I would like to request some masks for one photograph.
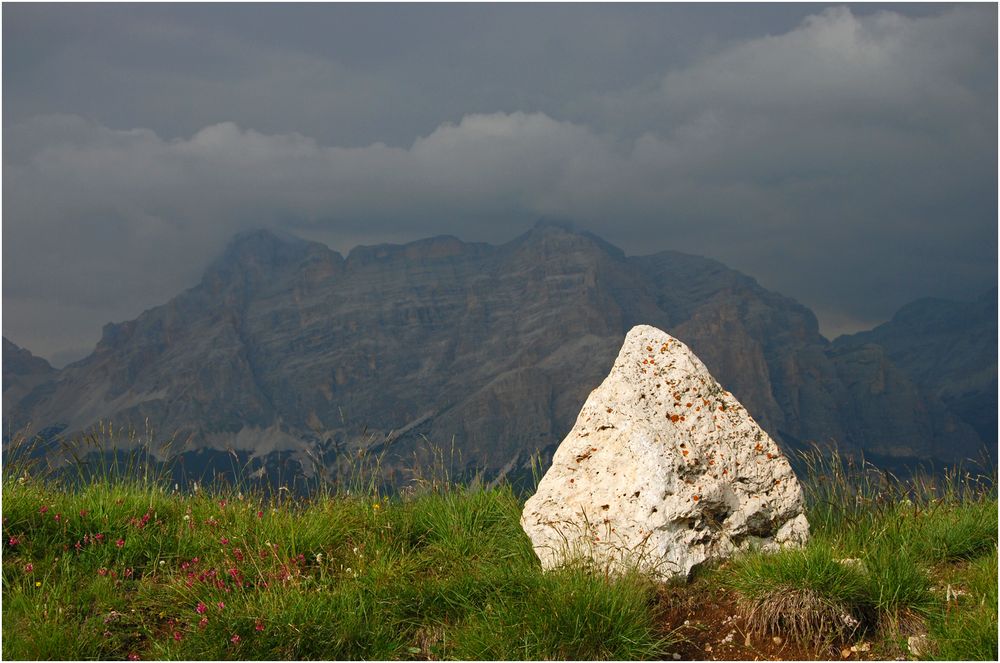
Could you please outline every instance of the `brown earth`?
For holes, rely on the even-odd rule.
[[[677,643],[669,650],[671,654],[680,655],[679,660],[743,660],[747,661],[782,660],[906,660],[901,651],[890,643],[859,634],[853,641],[833,641],[818,647],[812,644],[794,642],[778,633],[754,634],[738,611],[735,594],[724,588],[711,586],[703,581],[695,580],[685,585],[664,585],[659,588],[656,601],[663,633]]]

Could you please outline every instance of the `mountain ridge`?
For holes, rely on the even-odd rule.
[[[367,430],[389,445],[395,458],[421,453],[423,441],[455,441],[466,461],[492,472],[524,467],[536,450],[547,456],[571,426],[586,395],[603,379],[628,329],[637,324],[655,325],[684,340],[773,437],[788,449],[833,439],[847,450],[886,456],[958,460],[985,442],[975,428],[893,362],[887,350],[862,338],[831,343],[820,335],[815,315],[807,308],[712,259],[671,251],[631,257],[602,239],[547,221],[502,245],[467,243],[448,235],[408,243],[354,247],[346,258],[322,244],[260,230],[236,236],[195,286],[130,321],[108,324],[93,354],[8,396],[7,383],[18,384],[17,370],[4,359],[4,414],[10,423],[55,426],[68,435],[104,419],[152,422],[154,430],[168,430],[199,448],[239,448],[254,456],[287,451],[302,460],[306,450],[357,445],[357,431]]]

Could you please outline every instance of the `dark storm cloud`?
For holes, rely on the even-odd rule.
[[[312,6],[289,13],[274,7],[52,9],[4,7],[4,332],[35,351],[64,354],[94,341],[102,322],[130,317],[188,287],[234,231],[278,225],[345,250],[357,242],[402,241],[447,231],[469,240],[506,241],[540,216],[568,217],[634,253],[671,248],[716,257],[814,308],[828,332],[884,320],[898,306],[919,295],[973,296],[996,279],[996,8],[991,6],[873,8],[644,6],[638,7],[413,8]]]

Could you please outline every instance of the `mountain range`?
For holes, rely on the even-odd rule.
[[[587,395],[606,375],[629,328],[648,323],[681,338],[786,451],[825,442],[888,464],[918,460],[952,463],[988,453],[995,463],[997,444],[997,290],[967,302],[924,298],[901,309],[890,321],[871,330],[827,341],[809,309],[712,259],[670,251],[632,257],[599,238],[561,223],[541,222],[522,236],[498,246],[440,236],[403,245],[358,246],[345,257],[321,244],[263,230],[238,235],[206,270],[199,284],[130,321],[106,325],[93,354],[60,370],[3,339],[3,408],[5,434],[26,426],[49,437],[72,437],[104,421],[150,429],[184,443],[189,454],[233,453],[259,466],[279,456],[305,466],[309,456],[325,458],[362,447],[385,452],[389,466],[427,459],[429,445],[459,450],[463,467],[481,469],[493,476],[525,471],[536,452],[544,465],[573,422]]]

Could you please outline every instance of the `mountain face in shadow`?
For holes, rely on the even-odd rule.
[[[427,443],[460,451],[462,466],[484,468],[491,475],[524,470],[532,453],[541,451],[543,464],[572,425],[585,397],[607,374],[627,331],[636,324],[653,324],[686,342],[720,381],[786,449],[835,440],[843,450],[890,458],[957,461],[977,454],[985,441],[996,448],[996,294],[992,295],[993,319],[984,314],[971,341],[949,311],[938,314],[935,303],[921,304],[921,326],[888,323],[870,332],[827,342],[810,310],[713,260],[671,251],[633,258],[598,238],[557,224],[545,223],[500,247],[439,236],[405,245],[358,246],[345,257],[320,244],[260,231],[237,236],[195,287],[128,322],[107,325],[93,354],[59,371],[33,364],[35,373],[23,370],[20,351],[4,351],[4,415],[10,425],[77,433],[102,420],[145,425],[196,450],[238,450],[258,459],[277,453],[306,462],[306,452],[322,457],[363,446],[387,453],[388,464],[413,465],[414,454],[426,460]],[[945,343],[964,343],[952,361],[939,353]],[[992,430],[981,407],[993,409]]]

